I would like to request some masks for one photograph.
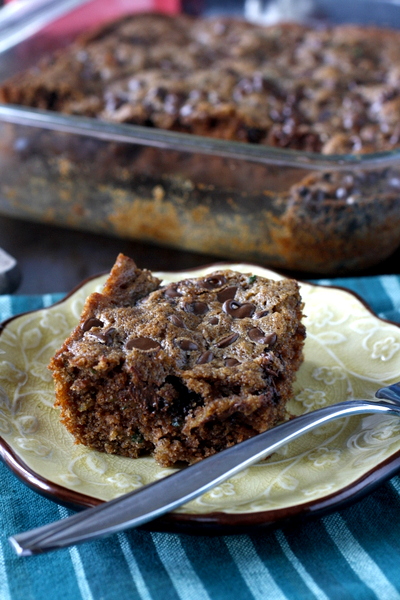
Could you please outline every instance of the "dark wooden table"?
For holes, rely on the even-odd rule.
[[[22,273],[22,281],[15,293],[24,294],[39,294],[69,291],[88,277],[109,270],[113,264],[118,253],[122,252],[133,258],[139,266],[155,270],[177,270],[191,268],[214,262],[228,260],[225,256],[218,257],[185,252],[84,232],[65,229],[40,223],[27,222],[0,216],[0,247],[17,259]],[[361,275],[390,274],[400,274],[400,248],[393,256],[376,267],[356,274]],[[287,272],[286,274],[303,279],[316,278],[324,276],[310,273],[297,273]]]

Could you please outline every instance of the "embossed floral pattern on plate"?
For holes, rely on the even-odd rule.
[[[60,486],[99,500],[107,500],[172,473],[175,469],[162,469],[148,456],[136,460],[103,454],[75,444],[71,436],[59,422],[58,411],[53,407],[54,397],[52,381],[47,367],[48,361],[77,322],[85,299],[89,293],[102,287],[105,276],[89,281],[61,303],[45,309],[16,317],[6,325],[0,337],[0,434],[20,460],[38,475]],[[394,417],[368,416],[345,418],[322,427],[281,449],[266,460],[242,472],[203,496],[181,508],[179,512],[194,514],[221,512],[236,514],[274,510],[299,505],[325,497],[347,487],[381,463],[400,451],[400,421]],[[400,371],[400,328],[376,317],[352,294],[340,289],[301,284],[305,307],[307,334],[304,363],[299,372],[289,409],[295,416],[345,399],[358,398],[372,399],[377,388],[398,381]],[[212,272],[216,266],[183,273],[157,273],[167,282]],[[256,266],[231,264],[230,268],[275,279],[281,278],[275,273]]]

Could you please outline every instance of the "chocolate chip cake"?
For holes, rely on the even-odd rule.
[[[302,360],[305,329],[301,322],[302,303],[297,282],[287,279],[276,281],[228,270],[219,270],[205,276],[164,285],[148,271],[139,269],[131,259],[120,254],[101,292],[91,294],[87,300],[79,324],[52,359],[50,365],[55,380],[56,404],[61,410],[61,420],[77,441],[97,450],[134,458],[150,452],[161,465],[170,466],[179,463],[193,463],[276,425],[286,417],[285,406],[292,393],[292,384]]]
[[[227,139],[330,154],[373,152],[400,146],[399,92],[400,32],[356,25],[318,27],[289,23],[264,26],[229,17],[193,18],[185,15],[137,14],[123,18],[81,38],[67,49],[45,59],[42,63],[4,83],[0,89],[0,101],[96,118],[119,123],[129,123]]]
[[[233,17],[193,18],[186,15],[134,14],[100,28],[0,84],[0,101],[65,114],[74,134],[52,129],[4,125],[0,139],[0,213],[41,221],[195,252],[310,274],[336,275],[367,269],[388,257],[400,244],[400,166],[395,154],[386,161],[373,154],[400,148],[400,31],[362,26],[282,23],[265,27]],[[244,142],[240,151],[233,144],[205,144],[198,139],[178,138],[176,132]],[[292,150],[334,155],[370,153],[367,158],[346,160],[292,155]],[[74,116],[91,118],[92,129],[81,129]],[[285,150],[284,154],[266,151],[267,146]]]

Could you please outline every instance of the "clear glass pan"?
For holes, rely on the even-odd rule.
[[[194,251],[264,264],[275,268],[334,274],[359,270],[380,262],[392,253],[400,244],[400,151],[375,154],[329,156],[170,132],[138,126],[113,124],[96,120],[15,106],[0,105],[0,212],[7,215],[36,220]],[[0,75],[3,79],[33,63],[45,52],[64,45],[85,27],[91,15],[107,20],[107,4],[102,0],[92,0],[77,7],[0,53]],[[360,0],[351,4],[351,10],[343,4],[344,20],[350,11],[350,21],[356,21],[355,11],[358,5],[360,18],[368,13],[365,4],[371,4],[388,12],[397,14],[400,25],[400,6]],[[327,1],[313,4],[325,18],[329,18]],[[339,21],[337,2],[332,21]],[[120,0],[122,12],[126,11],[127,1]]]

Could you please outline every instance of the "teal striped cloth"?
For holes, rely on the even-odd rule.
[[[18,558],[13,552],[7,540],[10,535],[66,517],[70,511],[38,495],[17,480],[4,465],[0,464],[1,483],[0,494],[1,535],[0,542],[0,600],[135,600],[295,600],[400,599],[400,477],[396,476],[365,498],[350,506],[324,517],[305,520],[284,528],[245,535],[208,537],[170,534],[133,530],[101,540],[36,557]],[[326,280],[320,283],[348,288],[359,294],[379,316],[400,322],[400,276],[395,276]],[[30,297],[0,297],[0,317],[5,319],[15,314],[49,305],[62,296],[47,295]]]

